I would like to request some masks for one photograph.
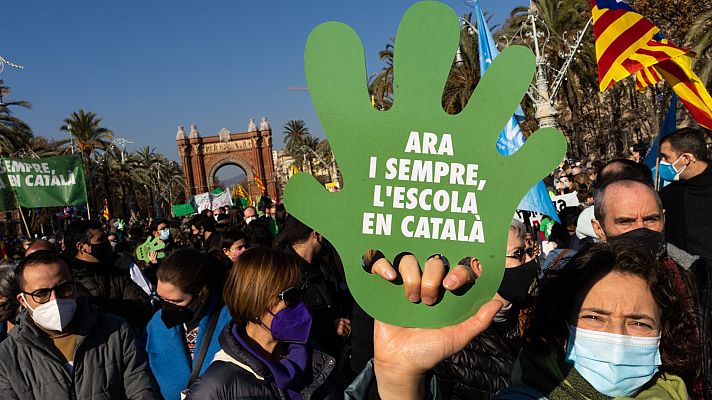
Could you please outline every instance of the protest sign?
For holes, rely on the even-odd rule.
[[[16,159],[4,158],[0,159],[0,208],[7,210],[20,206],[31,208],[77,205],[85,205],[87,201],[86,184],[81,159],[74,156],[59,156],[37,159]]]
[[[229,191],[226,190],[218,194],[214,194],[210,192],[203,193],[194,195],[194,200],[196,205],[199,213],[206,209],[213,210],[220,207],[233,205],[231,196]]]
[[[569,207],[574,207],[579,206],[580,203],[577,196],[577,192],[574,192],[556,196],[552,201],[557,212],[561,212],[564,208]]]
[[[323,23],[311,32],[305,51],[305,68],[310,94],[342,173],[344,183],[340,192],[330,193],[309,174],[298,174],[291,178],[285,190],[285,204],[290,213],[331,241],[343,261],[350,290],[363,309],[373,317],[388,323],[403,326],[438,327],[463,321],[496,292],[504,271],[507,235],[514,210],[525,193],[559,164],[564,156],[567,141],[555,129],[542,129],[534,133],[514,155],[504,157],[496,149],[497,138],[524,96],[534,74],[535,58],[528,48],[513,46],[505,49],[489,67],[463,111],[456,115],[446,114],[441,105],[442,92],[459,42],[459,25],[455,12],[443,3],[429,1],[415,4],[406,13],[398,29],[394,57],[395,105],[385,113],[371,107],[368,92],[363,48],[357,35],[349,26],[336,22]],[[481,259],[484,271],[473,287],[454,293],[446,293],[435,306],[408,302],[403,287],[362,270],[361,257],[368,249],[379,249],[390,259],[403,252],[413,252],[422,266],[429,256],[440,253],[448,257],[453,265],[466,255]]]

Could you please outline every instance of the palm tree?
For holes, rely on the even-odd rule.
[[[10,155],[21,149],[26,147],[33,136],[31,128],[22,120],[12,115],[10,107],[17,106],[27,108],[31,108],[31,103],[24,101],[16,101],[4,102],[3,98],[9,95],[10,91],[9,87],[3,85],[4,81],[0,79],[0,154],[5,155]]]
[[[697,55],[697,59],[695,63],[695,67],[699,72],[699,76],[702,81],[708,88],[712,88],[712,8],[699,16],[691,26],[686,40],[692,45],[693,50]]]
[[[460,32],[460,39],[459,48],[454,61],[443,92],[442,103],[444,110],[451,114],[455,114],[461,111],[466,105],[480,78],[479,62],[477,38],[473,29],[468,24],[464,24]],[[471,13],[464,14],[462,18],[473,25],[471,21]]]
[[[285,149],[287,153],[294,155],[298,153],[298,149],[305,143],[307,139],[311,137],[310,131],[303,120],[290,120],[284,127],[284,134],[283,142],[286,144]]]
[[[96,113],[92,112],[87,112],[81,109],[77,112],[73,112],[69,118],[64,119],[64,123],[60,128],[61,131],[70,133],[85,163],[86,168],[88,161],[100,150],[104,151],[108,149],[114,137],[112,131],[106,128],[100,126],[102,119],[98,117]]]
[[[379,58],[385,65],[380,72],[370,76],[368,81],[369,93],[373,97],[376,107],[382,110],[389,109],[393,103],[393,95],[394,91],[393,84],[393,61],[394,39],[391,37],[391,42],[386,44],[385,49],[379,52]]]
[[[97,210],[95,199],[93,195],[91,161],[97,157],[98,151],[107,151],[113,139],[113,132],[106,128],[100,126],[102,119],[97,116],[95,112],[87,112],[81,109],[77,112],[73,112],[69,118],[64,119],[64,123],[59,130],[70,133],[72,137],[72,142],[75,142],[81,156],[87,180],[89,194],[88,198],[91,209]],[[65,147],[64,152],[66,153],[70,151],[70,147]]]

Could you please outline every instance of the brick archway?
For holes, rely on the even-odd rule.
[[[192,124],[190,133],[187,137],[182,126],[179,126],[176,141],[181,159],[186,190],[186,197],[213,190],[215,172],[222,166],[233,164],[243,169],[247,176],[247,185],[246,189],[251,197],[262,195],[261,191],[255,183],[254,172],[258,174],[265,186],[267,194],[274,198],[278,197],[274,176],[274,167],[272,155],[272,130],[264,119],[259,130],[251,125],[252,131],[240,133],[231,133],[225,129],[221,130],[219,134],[214,136],[201,136],[196,126]]]

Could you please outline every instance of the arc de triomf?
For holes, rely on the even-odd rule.
[[[242,168],[247,176],[247,185],[246,189],[251,197],[262,195],[260,188],[255,184],[254,171],[258,174],[265,186],[267,194],[276,198],[276,185],[274,179],[274,167],[272,155],[272,131],[267,119],[263,117],[258,128],[253,118],[249,123],[247,132],[233,133],[223,127],[217,135],[204,137],[200,135],[196,125],[191,125],[190,133],[186,135],[183,126],[179,126],[176,137],[176,141],[181,160],[186,190],[186,197],[212,190],[215,186],[215,173],[223,166],[232,164]]]

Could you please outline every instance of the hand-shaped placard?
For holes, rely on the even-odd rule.
[[[165,243],[159,242],[158,238],[151,236],[149,236],[144,243],[138,246],[135,251],[136,258],[147,263],[150,262],[150,253],[157,252],[156,258],[164,258],[165,256],[164,252],[159,251],[165,249]]]
[[[343,261],[350,290],[363,309],[378,320],[401,326],[438,327],[463,321],[496,292],[503,274],[508,229],[517,204],[530,187],[553,170],[563,157],[567,145],[563,136],[555,129],[542,129],[533,134],[518,152],[508,157],[500,155],[496,148],[497,137],[521,101],[532,79],[536,62],[529,48],[513,46],[505,49],[492,64],[478,85],[464,110],[456,115],[448,115],[441,106],[442,93],[459,41],[458,19],[452,9],[442,3],[426,1],[413,5],[403,17],[396,36],[394,52],[394,105],[389,111],[379,111],[370,106],[363,48],[357,35],[350,27],[338,22],[323,23],[311,32],[305,49],[305,67],[309,90],[343,176],[343,190],[330,194],[309,175],[301,174],[292,177],[285,191],[285,203],[289,212],[332,242]],[[365,272],[361,267],[361,257],[367,249],[379,249],[389,258],[406,251],[413,253],[422,265],[430,255],[441,253],[453,261],[469,256],[480,258],[484,272],[474,286],[462,294],[447,293],[435,306],[407,302],[402,287]]]

